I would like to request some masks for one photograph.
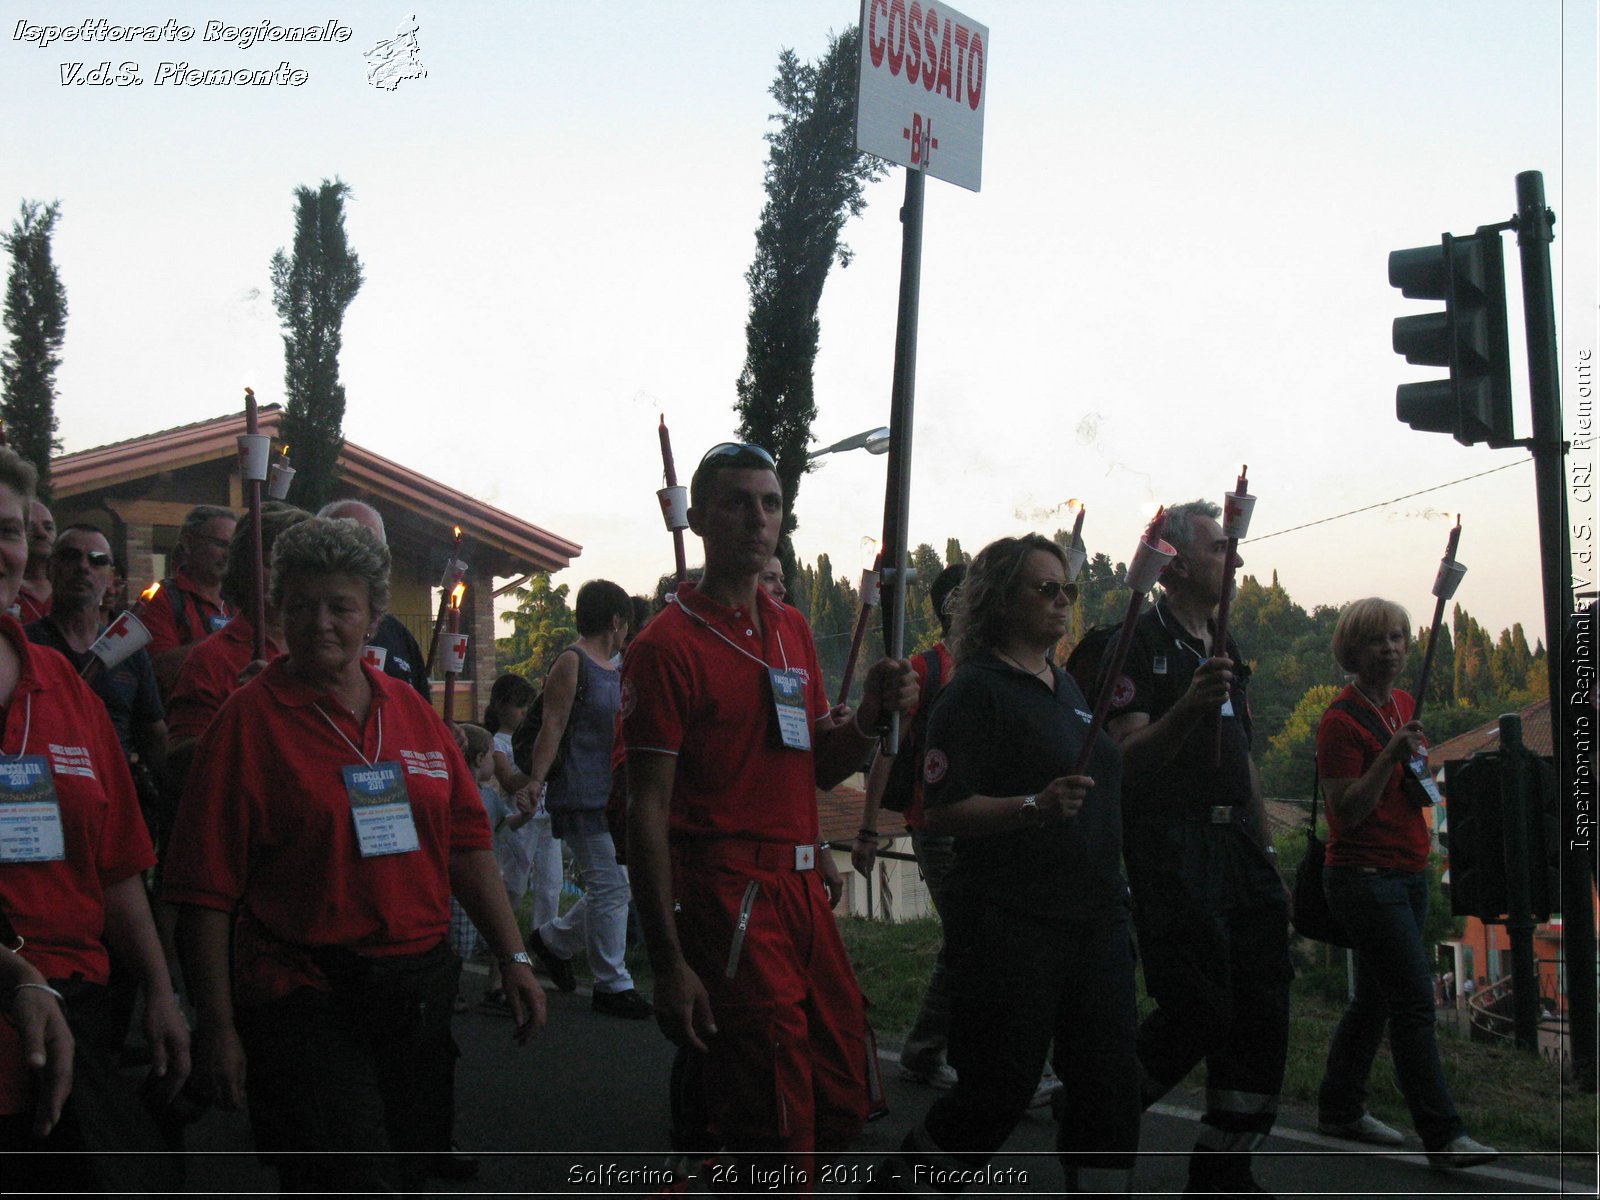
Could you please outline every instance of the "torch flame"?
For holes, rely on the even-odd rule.
[[[290,444],[284,443],[280,449],[280,453],[284,460],[287,461],[289,456],[290,448]]]
[[[462,531],[461,526],[457,525],[453,527],[453,534],[455,539],[459,541],[462,535]]]
[[[458,582],[452,589],[450,595],[450,604],[451,608],[459,609],[466,587],[465,582]]]
[[[1069,498],[1066,502],[1066,506],[1069,512],[1075,514],[1080,511],[1085,507],[1085,502],[1077,498]]]
[[[139,594],[142,601],[151,601],[161,589],[161,584],[157,580]]]

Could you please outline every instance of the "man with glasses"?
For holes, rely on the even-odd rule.
[[[29,641],[61,652],[80,672],[93,658],[88,649],[106,628],[101,618],[101,601],[112,580],[114,567],[107,538],[92,525],[76,524],[67,527],[56,540],[47,565],[53,600],[50,614],[26,626]],[[114,669],[98,671],[88,683],[105,704],[123,750],[133,770],[142,806],[152,806],[155,796],[155,783],[165,759],[167,739],[164,714],[148,652],[142,648]]]
[[[831,787],[860,768],[870,754],[880,719],[915,704],[915,679],[909,663],[883,659],[867,670],[860,710],[832,723],[811,632],[803,617],[758,588],[759,577],[778,545],[784,502],[771,455],[759,447],[728,443],[708,451],[690,482],[689,526],[704,541],[705,569],[699,584],[682,584],[670,605],[635,638],[624,661],[622,707],[629,790],[628,860],[655,979],[656,1018],[669,1039],[700,1054],[700,1086],[716,1140],[734,1154],[776,1150],[787,1157],[752,1162],[737,1158],[723,1181],[741,1191],[754,1182],[745,1172],[754,1164],[791,1191],[817,1184],[812,1154],[842,1150],[859,1131],[878,1093],[859,987],[841,942],[819,867],[817,789]]]
[[[220,588],[237,519],[231,510],[213,505],[198,505],[187,514],[180,531],[177,557],[179,565],[172,575],[161,580],[160,592],[136,606],[136,614],[152,635],[149,650],[163,697],[168,695],[183,662],[193,645],[223,627],[236,613],[236,609],[221,598]]]
[[[1189,1160],[1189,1190],[1194,1193],[1261,1194],[1251,1173],[1251,1156],[1274,1125],[1285,1066],[1290,978],[1287,893],[1279,876],[1251,749],[1252,722],[1245,691],[1250,672],[1235,644],[1215,645],[1213,619],[1225,586],[1229,554],[1217,504],[1197,501],[1167,508],[1163,536],[1179,553],[1163,570],[1161,600],[1138,621],[1123,677],[1115,681],[1108,730],[1121,746],[1124,762],[1125,851],[1146,988],[1159,1007],[1141,1023],[1138,1040],[1143,1100],[1147,1108],[1205,1059],[1207,1095],[1202,1131]],[[1215,722],[1221,722],[1221,758],[1217,758]]]

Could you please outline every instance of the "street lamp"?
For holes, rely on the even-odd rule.
[[[880,427],[852,435],[829,446],[811,451],[808,455],[808,460],[814,462],[826,455],[857,449],[866,449],[870,454],[881,455],[887,452],[890,446],[891,432],[889,428]]]

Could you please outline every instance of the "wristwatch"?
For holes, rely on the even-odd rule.
[[[508,956],[499,957],[498,962],[502,968],[516,964],[525,965],[532,969],[532,962],[530,956],[524,951],[519,951]]]
[[[1038,807],[1037,794],[1030,794],[1023,797],[1020,815],[1024,825],[1030,827],[1042,825],[1044,821],[1044,812]]]

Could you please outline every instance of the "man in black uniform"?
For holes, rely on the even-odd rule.
[[[1167,508],[1164,535],[1179,553],[1163,571],[1161,601],[1138,621],[1124,674],[1115,682],[1109,730],[1123,750],[1125,847],[1146,987],[1159,1006],[1140,1026],[1138,1044],[1144,1104],[1154,1103],[1204,1058],[1208,1077],[1204,1128],[1190,1159],[1188,1191],[1197,1194],[1263,1194],[1250,1173],[1250,1155],[1273,1126],[1284,1070],[1288,1028],[1288,898],[1276,867],[1255,767],[1250,757],[1251,723],[1245,692],[1249,674],[1231,637],[1226,647],[1213,646],[1213,619],[1225,585],[1228,551],[1215,504],[1198,501]],[[1214,719],[1222,722],[1221,763],[1214,766]]]

